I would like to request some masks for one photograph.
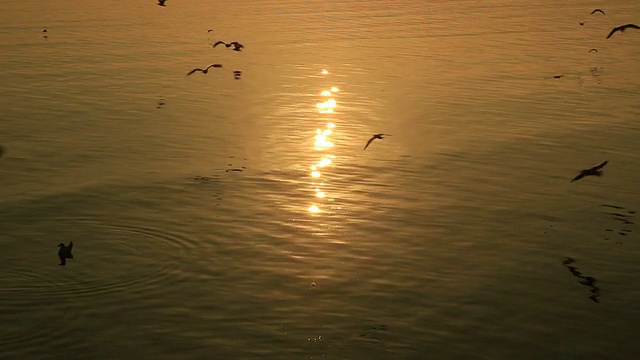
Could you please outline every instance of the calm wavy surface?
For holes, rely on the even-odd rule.
[[[0,1],[0,5],[1,97],[0,143],[6,150],[0,161],[0,358],[362,359],[629,359],[639,355],[640,248],[635,213],[640,207],[638,190],[640,158],[640,32],[632,29],[604,40],[612,26],[640,21],[640,2],[477,1],[169,1],[163,9],[152,2],[63,1]],[[604,176],[568,182],[579,170],[609,159]],[[57,266],[57,243],[73,241],[75,259]],[[210,46],[215,40],[239,41],[246,46],[242,53]],[[186,77],[188,70],[220,62],[224,68]],[[393,134],[361,151],[373,133]],[[598,6],[608,14],[588,14]],[[242,70],[242,79],[234,79],[233,70]]]

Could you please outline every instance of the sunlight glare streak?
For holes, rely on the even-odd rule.
[[[319,213],[322,205],[324,201],[333,202],[333,198],[327,198],[327,194],[322,189],[325,185],[324,181],[318,182],[322,175],[318,169],[325,168],[331,165],[336,156],[326,152],[335,145],[330,140],[330,136],[334,134],[334,130],[336,126],[334,122],[327,122],[325,129],[316,128],[314,139],[314,150],[323,152],[322,156],[317,163],[310,166],[311,172],[310,174],[313,179],[311,183],[314,189],[314,195],[318,202],[308,207],[308,213]],[[337,87],[333,86],[328,90],[323,90],[320,92],[321,96],[326,98],[326,100],[317,102],[316,107],[320,114],[333,114],[338,102],[331,96],[340,91]],[[323,69],[321,74],[325,75],[329,74],[328,70]]]

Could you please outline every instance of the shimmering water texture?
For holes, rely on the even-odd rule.
[[[52,2],[0,0],[0,247],[0,359],[488,359],[640,359],[640,257],[636,213],[640,205],[640,30],[629,27],[606,38],[617,26],[640,23],[640,2],[625,0],[586,1],[438,0],[321,1],[317,0],[128,1],[66,0]],[[606,161],[605,165],[572,182],[579,173]],[[72,259],[63,252],[72,243]]]

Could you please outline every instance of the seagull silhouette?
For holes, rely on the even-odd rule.
[[[68,246],[66,246],[62,243],[61,243],[57,246],[60,247],[58,254],[59,257],[61,262],[59,265],[64,266],[66,263],[66,259],[73,259],[73,254],[71,253],[73,246],[73,242],[71,241]]]
[[[606,38],[609,39],[612,35],[618,31],[620,31],[622,34],[627,28],[640,29],[640,26],[633,24],[626,24],[624,25],[623,25],[613,28]]]
[[[383,139],[385,135],[386,136],[393,136],[389,134],[384,134],[380,133],[382,134],[374,134],[368,141],[363,150],[364,151],[370,144],[373,140],[378,139]]]
[[[166,6],[165,4],[166,0],[158,0],[158,6],[164,6],[162,7]]]
[[[584,26],[584,22],[579,22],[580,27],[581,26]]]
[[[213,67],[214,68],[221,68],[222,66],[222,64],[213,64],[211,65],[210,65],[205,69],[196,68],[190,71],[187,75],[188,76],[198,71],[202,72],[203,74],[207,74],[209,69]]]
[[[589,53],[593,52],[597,52],[599,51],[595,48],[593,48],[589,50]]]
[[[214,30],[213,29],[209,29],[208,32],[209,34],[209,32],[213,32]]]
[[[566,75],[556,75],[552,76],[546,78],[548,79],[552,78],[554,79],[558,79],[563,77]]]
[[[599,12],[603,14],[604,15],[606,15],[604,11],[600,9],[595,9],[589,14],[596,14],[594,13]]]
[[[601,169],[608,163],[608,160],[607,160],[591,168],[581,170],[579,174],[574,178],[570,181],[573,182],[579,180],[586,176],[602,176],[603,171],[602,173]]]
[[[244,48],[244,46],[238,42],[236,41],[230,43],[226,43],[223,41],[217,41],[213,46],[214,48],[221,44],[224,44],[228,50],[231,47],[233,47],[232,50],[237,51],[241,51],[242,48]]]

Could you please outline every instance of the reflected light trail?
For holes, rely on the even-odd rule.
[[[326,169],[332,165],[336,155],[329,153],[335,144],[329,139],[334,133],[336,126],[334,122],[327,122],[325,129],[320,128],[316,129],[314,139],[314,150],[322,152],[319,161],[310,166],[312,181],[312,185],[314,189],[314,194],[315,202],[310,205],[307,209],[309,213],[314,214],[321,213],[325,201],[332,201],[332,199],[327,199],[327,195],[323,188],[325,184],[323,180],[321,182],[322,174],[319,169]],[[324,99],[315,105],[320,115],[326,116],[334,113],[334,110],[337,106],[337,101],[333,97],[335,93],[340,92],[337,87],[333,86],[328,90],[322,90],[320,93]],[[322,74],[326,76],[329,72],[323,68]]]

